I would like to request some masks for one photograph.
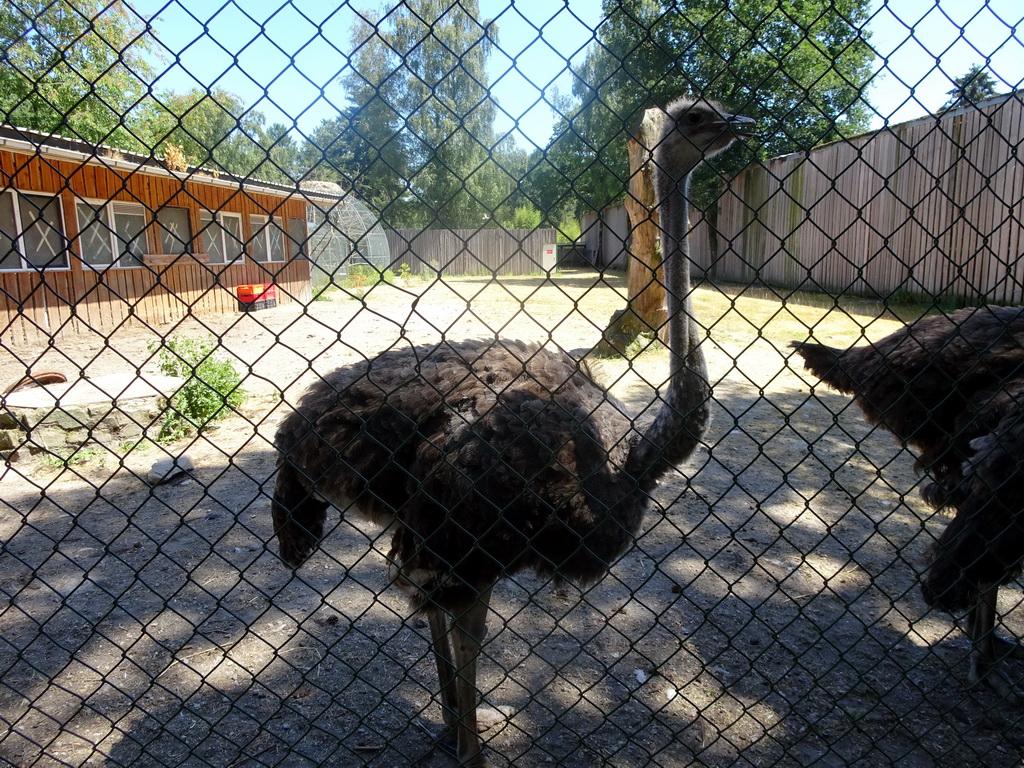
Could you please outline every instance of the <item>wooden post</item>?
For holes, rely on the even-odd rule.
[[[628,347],[639,335],[657,332],[662,341],[667,341],[667,314],[659,245],[660,230],[656,210],[651,156],[661,132],[664,111],[659,108],[646,109],[628,142],[630,177],[625,205],[631,228],[628,264],[628,307],[614,313],[604,334],[599,350],[603,354],[625,354]]]

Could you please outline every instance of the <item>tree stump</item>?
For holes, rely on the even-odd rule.
[[[647,109],[628,141],[630,177],[625,206],[631,227],[628,267],[627,307],[614,313],[604,333],[598,351],[603,354],[625,355],[629,346],[641,335],[657,335],[663,342],[667,341],[667,313],[659,242],[660,230],[655,205],[656,201],[653,185],[652,153],[661,132],[664,111],[659,108]]]

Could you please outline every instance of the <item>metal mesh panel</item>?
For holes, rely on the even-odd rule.
[[[1022,654],[1009,639],[1022,634],[1021,372],[1024,359],[1022,12],[1012,0],[967,4],[689,0],[557,4],[419,0],[368,8],[358,5],[13,0],[0,8],[0,362],[4,376],[0,429],[0,762],[17,766],[444,766],[462,763],[523,766],[840,765],[1020,765]],[[668,106],[682,95],[718,104]]]

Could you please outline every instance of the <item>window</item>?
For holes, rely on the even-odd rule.
[[[146,212],[144,206],[136,203],[116,202],[103,203],[79,200],[76,205],[79,229],[78,245],[82,260],[86,265],[99,268],[108,267],[137,267],[143,264],[142,256],[149,252],[146,236]]]
[[[183,254],[189,251],[191,239],[191,228],[189,218],[189,212],[187,208],[165,206],[156,211],[156,220],[159,226],[161,249],[161,254]]]
[[[21,193],[9,190],[0,194],[0,270],[16,270],[54,268],[67,269],[67,247],[60,196]]]
[[[199,213],[202,232],[203,249],[208,254],[208,264],[229,264],[241,258],[244,244],[242,239],[240,214],[221,212],[215,213],[204,210]]]
[[[281,262],[285,261],[284,240],[284,233],[275,219],[260,215],[250,215],[250,224],[252,231],[251,256],[254,261],[262,263],[271,262]]]

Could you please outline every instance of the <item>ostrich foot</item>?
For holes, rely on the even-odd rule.
[[[1005,672],[1003,662],[1008,659],[1024,659],[1024,645],[991,635],[984,644],[973,646],[970,657],[969,679],[972,686],[983,685],[987,687],[1012,706],[1024,706],[1024,692]]]
[[[477,729],[479,733],[497,733],[512,716],[512,707],[493,708],[488,706],[480,706],[477,711]],[[448,726],[436,739],[437,747],[458,760],[457,730],[456,726]],[[490,765],[483,756],[478,755],[479,762],[470,763],[475,768],[486,768]]]
[[[991,690],[1003,701],[1011,706],[1018,707],[1024,704],[1024,693],[999,666],[988,667],[979,671],[972,663],[969,678],[972,686],[983,686]]]
[[[458,760],[459,758],[458,751],[457,728],[453,726],[446,728],[440,735],[436,737],[436,746],[443,752]],[[491,763],[486,760],[482,751],[476,755],[471,763],[459,765],[465,765],[469,768],[491,768]]]
[[[1024,695],[1003,670],[1004,662],[1008,659],[1024,659],[1024,647],[1017,643],[1006,640],[996,634],[997,602],[998,584],[987,584],[980,588],[978,602],[968,615],[965,629],[971,641],[969,677],[972,685],[984,684],[997,693],[1001,698],[1012,706],[1024,705]]]

